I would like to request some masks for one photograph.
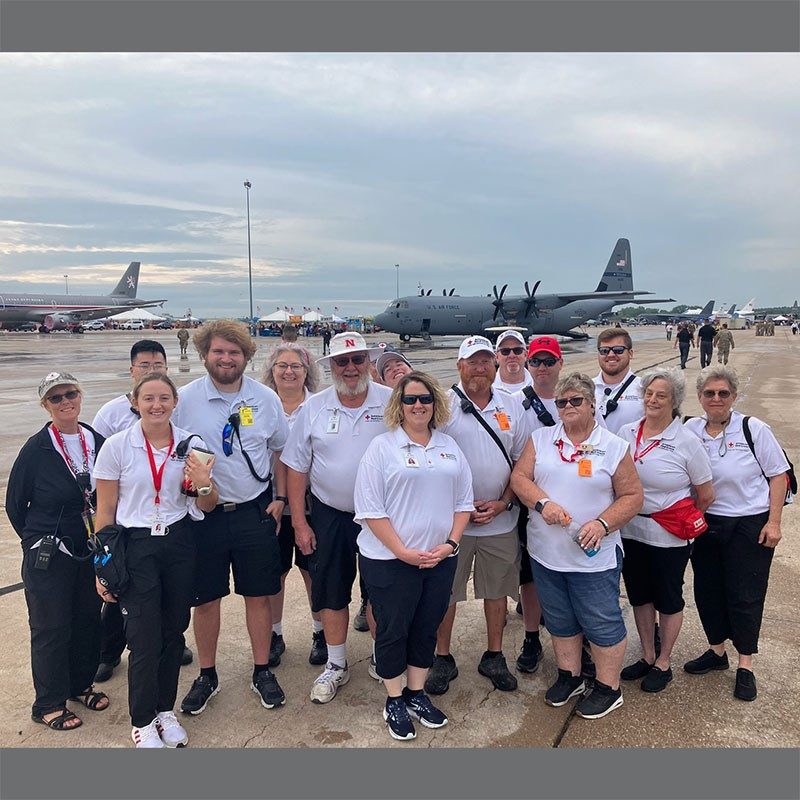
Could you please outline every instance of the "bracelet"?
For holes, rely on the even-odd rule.
[[[610,527],[606,521],[601,517],[597,517],[596,520],[600,522],[604,529],[606,536],[610,531]]]
[[[288,497],[284,496],[276,495],[274,499],[277,501],[280,501],[284,503],[284,504],[288,504]]]

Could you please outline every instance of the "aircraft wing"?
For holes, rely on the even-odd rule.
[[[565,304],[580,300],[606,300],[611,301],[617,299],[621,302],[633,301],[636,296],[653,294],[652,292],[638,291],[623,291],[621,292],[591,292],[561,293],[550,295],[540,295],[538,299],[541,301],[546,297],[551,297],[556,298]]]

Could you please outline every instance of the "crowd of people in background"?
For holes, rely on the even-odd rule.
[[[223,596],[241,595],[253,666],[243,678],[266,710],[288,702],[275,671],[286,648],[283,626],[286,578],[296,566],[308,595],[309,663],[322,668],[307,690],[313,704],[331,703],[352,677],[347,642],[356,577],[373,646],[368,671],[387,691],[380,713],[393,739],[415,739],[415,722],[432,729],[449,724],[448,712],[432,702],[468,667],[501,692],[518,690],[516,673],[536,673],[543,661],[546,629],[556,669],[542,700],[556,708],[575,698],[578,716],[597,720],[624,705],[623,683],[636,681],[645,693],[663,692],[674,679],[672,656],[683,622],[685,569],[692,563],[695,600],[709,649],[682,666],[689,676],[728,669],[727,642],[739,656],[732,694],[750,702],[757,697],[754,667],[774,547],[778,546],[791,466],[767,423],[735,411],[739,377],[726,363],[735,343],[727,328],[677,326],[673,347],[680,348],[681,369],[656,368],[636,375],[633,340],[621,326],[597,335],[597,376],[568,370],[557,339],[502,330],[493,342],[478,334],[461,341],[455,365],[459,379],[449,390],[390,347],[370,347],[359,333],[307,325],[306,335],[329,334],[318,359],[289,332],[269,353],[259,381],[244,374],[256,346],[245,324],[222,319],[200,327],[192,338],[207,373],[177,390],[167,372],[166,354],[160,343],[145,339],[131,348],[131,391],[102,406],[91,426],[80,419],[84,394],[78,377],[53,371],[40,382],[37,395],[48,421],[23,445],[10,473],[5,509],[21,542],[34,691],[31,719],[59,732],[80,727],[82,709],[100,713],[117,700],[94,687],[111,676],[127,643],[131,740],[137,748],[185,747],[192,716],[206,712],[221,687],[216,665]],[[467,600],[469,582],[484,611],[487,649],[481,654],[451,651],[458,604]],[[523,616],[526,637],[510,668],[503,647],[509,598]],[[183,636],[192,618],[200,672],[178,705],[178,670],[195,659]],[[111,541],[128,572],[124,586],[111,586],[96,565]],[[642,657],[625,665],[628,637],[621,606],[622,586],[632,609]],[[693,388],[682,377],[690,347],[698,346],[703,364]],[[695,389],[704,415],[683,420],[681,403]],[[328,368],[332,385],[321,390],[322,367]]]

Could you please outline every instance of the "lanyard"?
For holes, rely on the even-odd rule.
[[[160,468],[156,471],[155,461],[152,448],[146,436],[144,438],[155,491],[156,492],[154,501],[157,507],[160,503],[160,492],[164,470],[172,452],[174,443],[174,439],[171,432],[169,448],[165,459]]]
[[[639,447],[642,440],[643,434],[644,420],[641,421],[637,434],[633,459],[641,463],[641,459],[652,450],[660,445],[662,440],[658,439],[650,443],[645,449],[640,452]]]
[[[61,433],[55,425],[50,425],[59,447],[71,472],[76,476],[80,473],[73,461],[66,447],[65,442]],[[79,438],[83,454],[83,469],[80,471],[87,474],[89,470],[89,458],[87,444],[81,427],[79,425],[78,430]]]
[[[583,445],[578,445],[576,448],[574,453],[568,458],[563,455],[564,441],[561,439],[557,439],[554,443],[561,459],[565,463],[574,463],[580,459],[584,458],[589,450]]]

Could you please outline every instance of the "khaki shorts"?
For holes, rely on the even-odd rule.
[[[487,536],[478,536],[464,535],[461,539],[456,572],[451,597],[451,603],[467,600],[466,586],[474,567],[474,594],[476,599],[498,599],[508,596],[516,599],[519,589],[520,545],[516,527],[507,533]]]

